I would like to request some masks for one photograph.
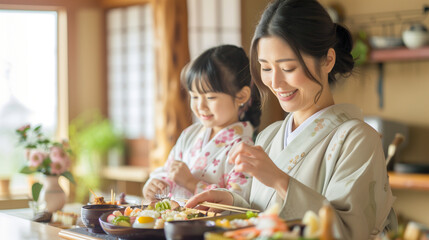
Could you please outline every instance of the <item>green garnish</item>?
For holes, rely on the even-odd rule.
[[[112,220],[112,222],[113,224],[118,225],[120,221],[121,222],[125,222],[130,223],[130,217],[126,216],[118,216],[116,217]]]
[[[169,201],[167,200],[162,200],[164,201],[157,202],[155,205],[155,210],[160,212],[168,209],[171,209],[171,205]]]
[[[246,217],[249,219],[255,217],[259,216],[258,215],[256,212],[248,211],[246,213]]]

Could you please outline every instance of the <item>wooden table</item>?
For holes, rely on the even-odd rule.
[[[29,240],[36,239],[40,240],[62,239],[85,240],[98,240],[103,238],[93,237],[52,226],[46,223],[40,223],[32,221],[31,220],[33,216],[31,209],[27,208],[23,208],[17,209],[0,210],[0,239],[31,239]],[[77,203],[65,205],[63,210],[67,212],[72,212],[79,213],[82,205]]]
[[[0,213],[0,238],[3,239],[27,239],[25,240],[38,239],[40,240],[63,239],[59,237],[59,233],[62,229],[51,226],[50,225],[36,222],[26,219],[3,213]]]

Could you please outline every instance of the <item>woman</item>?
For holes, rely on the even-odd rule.
[[[334,231],[339,239],[369,239],[384,230],[396,227],[396,218],[392,210],[393,198],[389,184],[381,142],[378,133],[363,121],[361,111],[352,105],[336,105],[329,87],[335,84],[337,75],[349,75],[355,65],[351,55],[352,41],[349,31],[333,22],[322,6],[316,0],[278,0],[267,6],[256,29],[252,43],[250,56],[252,76],[261,92],[269,90],[276,96],[283,110],[290,113],[284,121],[274,123],[259,134],[256,140],[255,146],[240,144],[230,152],[229,161],[235,164],[235,170],[247,173],[253,176],[250,198],[246,199],[226,191],[208,191],[195,196],[187,203],[187,207],[192,207],[203,201],[209,201],[255,208],[263,210],[276,202],[282,206],[280,216],[287,219],[301,219],[307,210],[319,211],[324,202],[329,202],[335,211]]]

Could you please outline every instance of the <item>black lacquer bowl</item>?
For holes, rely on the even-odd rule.
[[[103,233],[103,230],[100,225],[99,219],[102,214],[108,212],[112,212],[116,210],[124,209],[126,207],[122,206],[101,204],[103,205],[88,205],[82,206],[81,211],[81,217],[83,224],[87,227],[90,232],[97,233]]]
[[[223,229],[215,226],[215,222],[210,220],[194,220],[192,221],[177,221],[165,222],[164,228],[165,236],[167,240],[204,240],[204,232],[211,232],[221,230]]]

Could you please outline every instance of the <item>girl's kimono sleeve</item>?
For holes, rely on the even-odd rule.
[[[182,160],[182,154],[181,150],[183,147],[182,145],[184,144],[186,132],[188,132],[186,128],[179,137],[175,145],[170,152],[164,166],[157,168],[153,171],[152,171],[148,180],[147,180],[145,185],[148,184],[151,180],[155,178],[163,181],[169,184],[171,189],[173,183],[168,177],[168,169],[170,164],[175,160]]]
[[[202,181],[198,183],[194,194],[202,192],[206,190],[215,189],[219,189],[223,188],[243,198],[248,199],[250,194],[251,189],[252,177],[246,173],[236,172],[234,169],[234,165],[228,163],[228,159],[227,155],[229,150],[226,153],[225,158],[221,160],[224,167],[220,166],[219,170],[224,172],[218,182],[214,184],[210,184],[206,182]],[[244,142],[248,144],[252,144],[254,143],[250,140]],[[234,144],[233,144],[228,147],[228,149],[232,148]],[[236,144],[242,141],[235,141],[235,145]]]
[[[168,169],[171,162],[175,160],[175,152],[176,146],[174,146],[170,152],[166,162],[164,165],[158,168],[151,172],[150,176],[146,183],[147,184],[153,179],[158,179],[163,181],[169,184],[170,186],[171,182],[170,184],[171,181],[168,178]]]

